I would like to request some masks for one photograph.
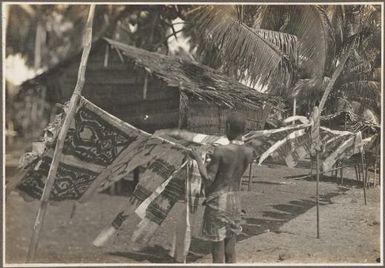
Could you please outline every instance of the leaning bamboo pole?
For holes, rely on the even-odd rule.
[[[68,110],[62,126],[58,135],[54,153],[52,159],[52,161],[40,201],[40,205],[37,214],[33,228],[32,238],[30,243],[27,258],[27,262],[33,261],[37,249],[40,235],[48,205],[50,194],[56,177],[57,171],[62,154],[62,150],[64,145],[64,141],[77,107],[85,81],[85,72],[92,42],[92,26],[95,9],[95,5],[93,3],[90,7],[88,18],[86,24],[85,34],[83,38],[83,47],[84,47],[78,72],[77,82],[73,93],[71,97]]]
[[[324,106],[328,96],[332,89],[337,79],[341,73],[344,67],[346,62],[350,55],[353,49],[353,46],[351,46],[343,57],[342,57],[341,61],[334,72],[331,79],[326,88],[324,92],[320,102],[318,108],[319,113],[316,119],[314,119],[318,121],[313,123],[319,127],[320,125],[320,118]],[[320,154],[319,150],[316,150],[316,210],[317,232],[317,238],[320,238],[319,214],[319,181],[320,171],[319,169],[320,165],[319,161],[320,162],[319,158]]]

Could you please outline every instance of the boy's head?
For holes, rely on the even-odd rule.
[[[244,134],[246,122],[243,115],[237,112],[231,112],[228,116],[226,120],[226,134],[229,140],[233,140],[239,136],[243,134]]]

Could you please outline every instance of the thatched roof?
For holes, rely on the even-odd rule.
[[[141,67],[145,68],[149,72],[166,82],[170,86],[179,88],[183,92],[190,93],[210,102],[214,102],[220,105],[225,105],[233,108],[236,105],[259,106],[264,104],[264,102],[272,104],[275,108],[282,107],[282,102],[281,98],[261,93],[238,82],[224,75],[213,69],[203,65],[180,59],[175,57],[151,52],[108,39],[104,39],[114,48],[116,49],[130,61]]]
[[[124,61],[132,63],[139,67],[144,69],[149,73],[165,82],[168,86],[177,88],[182,92],[191,95],[208,102],[227,107],[244,106],[254,109],[260,108],[263,104],[270,104],[274,109],[282,110],[284,106],[283,101],[280,97],[261,93],[251,88],[246,86],[231,78],[207,66],[175,57],[147,51],[118,42],[110,39],[104,38],[94,42],[93,47],[99,47],[101,42],[106,42],[114,49],[115,49]],[[36,83],[47,78],[52,73],[76,59],[80,54],[78,54],[59,63],[58,65],[44,73],[26,82],[22,87]]]

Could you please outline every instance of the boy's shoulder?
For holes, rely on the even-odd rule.
[[[250,154],[251,156],[253,153],[253,148],[250,148],[252,147],[245,145],[233,147],[235,146],[232,144],[228,144],[226,145],[220,145],[215,148],[214,153],[219,154],[221,154],[229,152],[234,151],[234,148],[235,149],[244,153],[248,155]]]

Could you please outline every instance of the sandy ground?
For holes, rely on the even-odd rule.
[[[246,213],[244,220],[243,233],[238,238],[237,251],[239,263],[249,263],[346,262],[375,263],[380,254],[380,189],[376,187],[368,190],[368,205],[363,205],[363,190],[352,180],[345,180],[345,185],[339,185],[334,178],[324,177],[320,183],[321,202],[320,211],[321,238],[316,240],[315,183],[314,179],[303,179],[285,178],[285,176],[304,174],[308,173],[308,163],[303,163],[298,168],[292,169],[277,164],[255,167],[251,191],[247,191],[247,184],[243,185],[242,198],[242,206]],[[127,202],[127,196],[113,196],[105,194],[98,194],[89,202],[76,208],[75,216],[71,219],[72,202],[62,202],[49,208],[35,261],[45,263],[160,263],[174,262],[169,255],[176,218],[180,215],[183,203],[177,204],[155,235],[148,247],[138,252],[133,250],[130,238],[139,220],[136,216],[130,217],[124,224],[117,236],[102,248],[94,248],[91,243],[103,227],[108,224]],[[25,262],[33,224],[38,205],[37,201],[27,203],[14,191],[8,197],[6,203],[6,263],[21,263]],[[193,238],[187,262],[211,262],[210,244],[199,238],[198,233],[203,211],[201,207],[193,217]],[[352,170],[343,174],[346,179],[353,178]]]
[[[303,214],[283,225],[275,232],[267,232],[240,242],[237,246],[237,254],[238,262],[243,263],[354,263],[376,263],[380,255],[380,223],[379,188],[368,190],[368,205],[363,207],[362,196],[362,189],[352,189],[341,195],[331,199],[331,204],[320,207],[320,239],[316,239],[316,208],[314,207]],[[210,262],[212,256],[208,255],[198,261],[200,262]]]

